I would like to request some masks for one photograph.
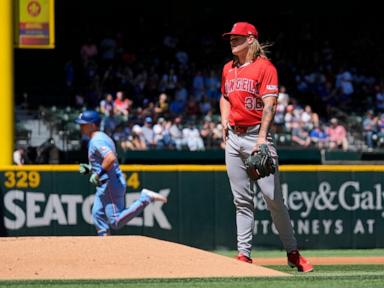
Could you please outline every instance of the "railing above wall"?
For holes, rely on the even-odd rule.
[[[138,164],[136,163],[145,164],[225,164],[225,151],[221,149],[211,149],[213,150],[199,151],[188,151],[166,150],[133,151],[128,151],[120,154],[120,161],[125,164]],[[321,164],[321,157],[320,150],[314,149],[281,149],[278,151],[279,155],[279,162],[285,164],[291,163],[300,164]]]

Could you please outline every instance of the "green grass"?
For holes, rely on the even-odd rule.
[[[138,287],[142,288],[157,287],[180,287],[184,288],[197,287],[210,287],[231,288],[254,287],[271,288],[273,287],[294,288],[315,287],[356,288],[384,287],[384,265],[333,265],[325,266],[317,266],[315,271],[310,273],[300,273],[286,266],[267,266],[270,268],[289,273],[294,277],[255,278],[251,277],[243,278],[204,278],[170,279],[119,280],[109,280],[49,281],[0,281],[0,287],[20,288],[24,287],[73,288],[80,288],[103,287],[107,288],[122,287]]]
[[[99,287],[108,288],[131,287],[148,288],[152,287],[171,288],[179,287],[186,288],[199,287],[204,288],[208,287],[229,288],[257,287],[266,288],[357,288],[380,288],[384,287],[384,265],[358,265],[319,265],[315,266],[315,271],[310,273],[299,273],[287,266],[266,266],[266,267],[291,274],[294,277],[268,277],[256,278],[252,277],[236,278],[208,278],[164,279],[108,280],[81,280],[63,281],[59,280],[51,281],[0,281],[0,288],[6,287],[15,288],[27,287],[70,288],[84,288]],[[384,256],[384,249],[374,249],[372,250],[305,250],[304,254],[309,257],[322,256]],[[283,251],[256,250],[253,255],[257,257],[282,257],[286,255]],[[220,254],[232,257],[237,253],[234,251],[216,251]]]
[[[167,279],[123,280],[106,280],[100,281],[92,280],[70,281],[10,281],[0,282],[0,287],[23,288],[21,287],[76,288],[106,287],[104,288],[133,287],[147,288],[152,287],[180,287],[184,288],[197,287],[203,288],[208,287],[230,288],[257,287],[267,288],[282,287],[286,288],[329,287],[339,288],[384,287],[384,282],[383,267],[372,267],[373,270],[366,274],[347,272],[348,273],[334,271],[330,272],[320,271],[309,274],[301,274],[295,273],[296,277],[257,278],[223,278]]]

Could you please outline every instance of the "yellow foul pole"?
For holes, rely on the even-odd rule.
[[[1,144],[0,151],[0,165],[7,165],[12,164],[12,157],[14,137],[14,125],[13,121],[14,117],[13,90],[13,37],[12,27],[13,27],[12,19],[13,14],[12,7],[13,0],[0,0],[0,140]]]

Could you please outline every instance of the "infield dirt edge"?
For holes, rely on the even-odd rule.
[[[0,257],[2,261],[0,272],[0,280],[78,279],[131,279],[154,278],[194,278],[217,277],[262,277],[289,276],[289,274],[256,265],[252,265],[224,256],[180,244],[142,236],[82,237],[62,236],[64,237],[10,237],[0,238]]]

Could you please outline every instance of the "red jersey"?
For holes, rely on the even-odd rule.
[[[237,67],[232,67],[233,61],[226,63],[223,69],[221,91],[224,97],[230,102],[231,106],[229,117],[229,125],[252,126],[261,123],[263,107],[264,107],[262,98],[269,96],[278,96],[278,78],[276,69],[272,63],[267,59],[260,57],[258,57],[254,62]]]

